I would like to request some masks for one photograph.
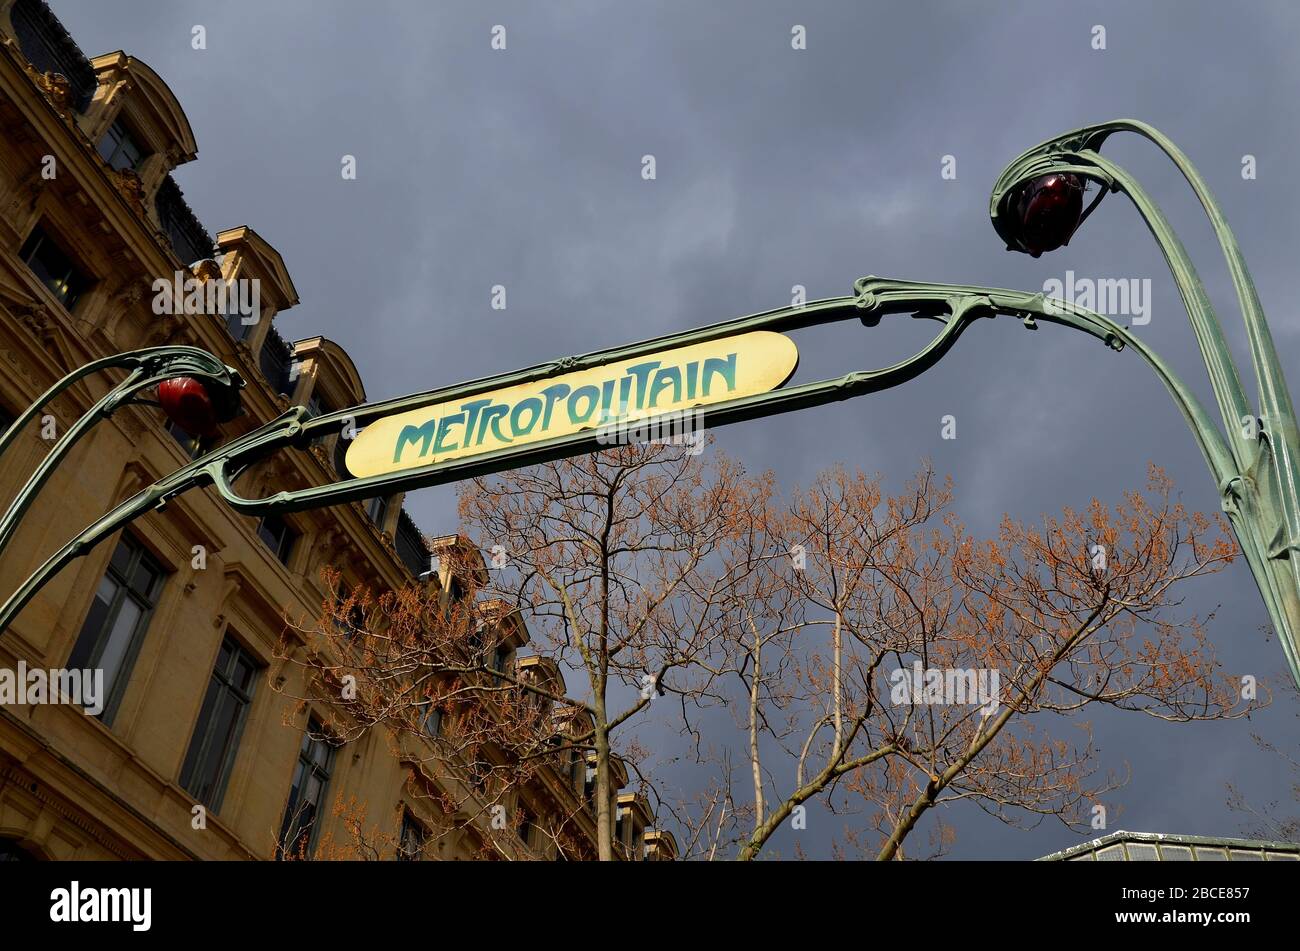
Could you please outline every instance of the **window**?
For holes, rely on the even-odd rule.
[[[98,587],[90,609],[67,663],[68,669],[102,669],[104,678],[101,718],[111,724],[122,696],[165,576],[162,567],[130,536],[124,534],[113,554],[108,568]]]
[[[128,169],[137,170],[145,154],[120,120],[113,124],[105,134],[99,145],[99,154],[111,167],[117,170]]]
[[[334,412],[329,403],[313,386],[313,392],[306,405],[310,413],[310,418],[316,418]]]
[[[342,618],[337,616],[333,618],[333,626],[337,632],[351,638],[358,636],[365,630],[367,621],[365,610],[358,595]],[[336,612],[341,609],[353,595],[349,593],[349,587],[340,579],[338,586],[334,608]]]
[[[37,857],[11,838],[0,838],[0,863],[13,862],[27,862],[36,861]]]
[[[508,660],[511,652],[508,646],[502,645],[497,647],[493,653],[490,667],[498,673],[505,673],[508,664]]]
[[[212,448],[215,440],[204,437],[193,435],[173,421],[169,421],[166,428],[179,444],[190,459],[196,459],[200,455]]]
[[[33,229],[20,251],[20,256],[36,276],[54,295],[66,309],[71,310],[89,283],[70,258],[45,232],[40,226]]]
[[[400,837],[400,842],[396,857],[400,861],[419,861],[423,856],[423,852],[428,839],[427,831],[408,811],[404,810],[403,814]]]
[[[267,515],[260,522],[258,528],[258,535],[281,562],[287,565],[292,553],[299,534],[281,517],[274,515]]]
[[[257,323],[236,310],[226,315],[225,321],[228,332],[234,341],[242,341],[250,337]]]
[[[259,665],[253,657],[229,636],[223,642],[213,670],[194,733],[183,766],[180,783],[198,801],[215,813],[219,811],[252,698],[254,682]]]
[[[322,725],[312,717],[304,734],[281,829],[277,858],[308,858],[318,826],[317,820],[329,781],[335,744],[326,736]]]
[[[488,786],[488,779],[491,772],[491,764],[481,759],[474,759],[469,763],[468,768],[471,782],[476,791],[481,794],[486,793]]]
[[[388,508],[389,500],[385,497],[374,497],[367,502],[366,510],[369,517],[374,524],[379,528],[383,530]]]
[[[534,832],[536,825],[536,820],[534,815],[527,807],[520,806],[520,821],[517,829],[517,833],[521,841],[527,846],[532,846],[535,838]]]
[[[442,733],[443,713],[441,708],[431,701],[426,704],[426,710],[422,725],[425,735],[432,738],[438,737]]]

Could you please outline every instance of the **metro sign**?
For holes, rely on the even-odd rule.
[[[571,372],[385,417],[372,422],[354,438],[346,453],[346,467],[356,478],[381,475],[602,428],[672,414],[774,390],[787,382],[798,364],[798,351],[792,339],[772,331],[755,331]]]

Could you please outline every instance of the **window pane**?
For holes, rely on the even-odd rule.
[[[317,813],[316,803],[308,799],[304,799],[299,805],[295,818],[299,832],[295,837],[293,852],[297,854],[306,854]]]
[[[84,669],[90,665],[93,652],[105,625],[112,602],[118,590],[118,585],[106,575],[101,581],[95,597],[67,665],[70,669]]]
[[[251,334],[255,326],[253,322],[246,322],[247,318],[242,314],[236,312],[227,314],[226,319],[227,331],[234,340],[239,341],[247,339]]]
[[[196,799],[215,811],[220,808],[243,721],[249,702],[245,694],[238,693],[229,679],[230,665],[253,664],[246,653],[229,639],[222,644],[218,663],[214,670],[186,758],[181,783]]]
[[[129,536],[124,536],[115,549],[110,562],[110,567],[125,579],[127,575],[135,547]]]
[[[304,797],[306,801],[313,803],[318,802],[320,797],[322,783],[319,777],[314,773],[307,777],[306,784],[304,788]]]
[[[313,742],[311,752],[311,760],[318,766],[324,768],[328,763],[330,750],[328,744],[318,740]]]
[[[305,857],[309,851],[315,822],[329,779],[328,769],[332,748],[328,740],[320,738],[324,727],[313,717],[304,732],[298,761],[281,825],[280,846],[277,858],[283,858],[287,855],[292,858]]]
[[[103,669],[105,689],[109,694],[113,691],[115,683],[143,612],[140,606],[129,598],[123,598],[117,615],[112,622],[110,632],[99,659],[97,666]]]
[[[101,157],[107,161],[113,156],[116,151],[119,140],[119,126],[115,123],[104,135],[99,144],[98,150]]]
[[[147,556],[142,556],[131,579],[131,588],[144,599],[152,600],[153,590],[160,573],[158,569]]]
[[[292,550],[296,534],[284,520],[276,516],[266,516],[259,524],[258,532],[263,541],[272,552],[283,562],[287,563]]]
[[[203,759],[199,764],[193,792],[200,801],[209,803],[216,800],[223,766],[233,738],[240,707],[227,691],[219,690],[209,731],[209,743]]]
[[[130,137],[126,136],[122,141],[112,163],[114,168],[120,170],[129,168],[134,169],[138,167],[141,157],[141,152]]]
[[[220,682],[214,677],[210,681],[186,758],[182,772],[181,783],[196,799],[200,799],[197,785],[197,778],[199,771],[199,759],[204,750],[204,741],[206,737],[207,725],[210,722],[221,692]]]
[[[33,273],[67,308],[71,309],[81,289],[82,283],[69,257],[38,227],[31,234],[19,254]]]
[[[430,704],[423,725],[425,734],[430,737],[436,737],[440,734],[442,717],[442,711],[436,706]]]
[[[291,786],[290,795],[291,800],[296,801],[300,794],[308,766],[300,761],[297,765],[294,772]]]
[[[115,169],[120,170],[129,168],[134,169],[138,167],[143,154],[142,150],[121,122],[115,122],[100,140],[98,150],[101,157]]]
[[[241,656],[238,661],[235,679],[235,686],[244,693],[250,692],[254,676],[256,672],[256,668],[251,660],[245,656]]]

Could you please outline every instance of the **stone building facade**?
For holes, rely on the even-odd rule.
[[[347,584],[388,590],[412,583],[457,589],[442,550],[466,546],[459,538],[426,539],[405,512],[401,495],[260,521],[236,514],[206,489],[178,497],[67,567],[0,637],[0,672],[91,667],[104,671],[103,709],[94,717],[74,703],[0,703],[0,859],[272,859],[286,834],[300,843],[343,842],[346,818],[331,803],[360,802],[379,838],[378,858],[591,858],[597,850],[586,768],[547,772],[513,795],[510,806],[570,817],[570,848],[528,838],[528,827],[507,843],[484,828],[482,812],[436,816],[392,745],[373,736],[336,748],[313,735],[314,710],[289,700],[274,656],[286,614],[317,615],[327,597],[320,568],[335,566]],[[365,401],[364,384],[344,348],[321,336],[286,342],[274,318],[299,303],[298,291],[277,248],[245,224],[210,234],[186,203],[171,173],[199,153],[191,123],[164,81],[142,61],[120,51],[88,59],[42,0],[0,0],[0,420],[5,426],[69,370],[113,353],[172,343],[205,348],[244,376],[244,415],[221,428],[220,439],[246,432],[297,404],[328,411]],[[6,596],[59,545],[127,496],[184,464],[203,445],[149,406],[130,406],[98,424],[50,479],[0,562],[0,590]],[[7,504],[52,444],[111,384],[91,377],[44,410],[0,462],[0,493]],[[155,312],[155,279],[255,280],[261,297],[258,318]],[[326,444],[276,458],[251,475],[250,492],[319,485],[338,480],[337,446]],[[616,790],[621,857],[672,859],[677,849],[670,833],[652,831],[644,797]],[[502,662],[541,670],[550,662],[527,654],[527,625],[518,620]],[[455,787],[463,765],[448,761],[436,780]]]

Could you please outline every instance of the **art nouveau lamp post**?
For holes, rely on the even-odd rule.
[[[1180,149],[1154,127],[1134,120],[1116,120],[1072,131],[1029,149],[1006,168],[994,187],[989,210],[994,226],[1010,249],[1037,255],[1066,244],[1078,226],[1109,191],[1129,196],[1160,247],[1187,310],[1224,425],[1222,432],[1207,419],[1189,419],[1220,493],[1221,501],[1263,598],[1294,678],[1300,684],[1300,469],[1300,440],[1293,405],[1274,343],[1244,257],[1223,212],[1203,178]],[[1245,326],[1258,392],[1258,406],[1251,408],[1221,326],[1187,252],[1155,202],[1125,169],[1100,154],[1099,149],[1112,134],[1128,131],[1143,136],[1163,151],[1189,183],[1209,219],[1229,270]],[[1100,187],[1086,211],[1081,207],[1085,181]]]
[[[990,201],[993,224],[1009,248],[1036,256],[1063,246],[1108,191],[1125,192],[1135,204],[1170,264],[1206,364],[1226,431],[1220,429],[1179,377],[1126,327],[1092,311],[1033,292],[860,278],[851,296],[820,300],[426,392],[313,417],[300,406],[206,454],[124,501],[57,551],[0,608],[0,635],[49,577],[127,523],[188,489],[211,484],[231,507],[248,515],[295,511],[455,481],[597,450],[607,441],[606,426],[638,419],[646,426],[683,411],[706,425],[717,426],[829,403],[896,386],[931,368],[976,319],[1012,315],[1033,329],[1039,320],[1084,330],[1117,351],[1129,347],[1149,365],[1168,390],[1204,456],[1296,679],[1300,604],[1300,484],[1296,466],[1300,449],[1295,418],[1274,346],[1237,243],[1203,180],[1179,150],[1149,125],[1125,120],[1080,129],[1043,143],[1016,159],[999,178]],[[119,367],[128,374],[56,443],[0,522],[0,554],[47,477],[91,425],[155,387],[162,410],[185,429],[202,434],[238,413],[240,376],[210,354],[193,348],[166,347],[107,358],[77,370],[51,389],[0,438],[0,455],[48,401],[89,374]],[[1121,130],[1146,136],[1171,158],[1193,188],[1211,220],[1229,265],[1245,321],[1259,388],[1259,411],[1251,410],[1218,322],[1186,252],[1155,204],[1126,172],[1097,152],[1107,137]],[[785,332],[838,321],[874,326],[887,314],[934,320],[943,326],[927,347],[897,365],[786,387],[798,354]],[[248,500],[233,489],[238,476],[270,453],[349,430],[361,431],[347,452],[348,469],[361,475],[330,484]],[[1084,208],[1086,182],[1101,186],[1094,200]]]

